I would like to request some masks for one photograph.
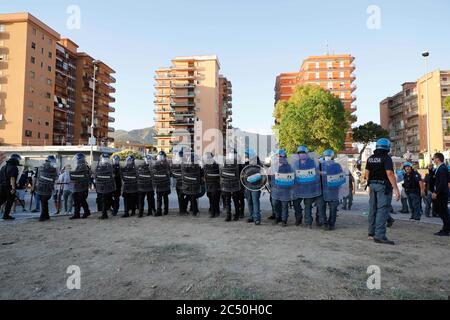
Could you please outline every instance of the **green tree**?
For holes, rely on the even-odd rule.
[[[362,159],[362,155],[370,143],[375,142],[379,139],[384,138],[388,138],[390,133],[379,125],[373,122],[369,122],[353,129],[353,139],[355,142],[363,144],[363,147],[360,153],[360,159]]]
[[[450,113],[450,96],[449,96],[445,98],[444,103],[444,107],[446,112],[449,113]],[[450,120],[447,120],[447,125],[446,134],[449,135],[450,135]]]
[[[327,149],[338,151],[344,150],[345,146],[345,140],[347,133],[350,128],[351,117],[350,112],[346,111],[340,99],[329,92],[316,85],[306,85],[297,87],[293,95],[289,101],[280,101],[276,106],[274,113],[276,121],[274,128],[280,147],[285,149],[290,153],[294,153],[299,145],[304,145],[313,150],[320,153]]]
[[[113,156],[117,155],[120,157],[121,161],[125,161],[128,156],[133,156],[138,160],[142,160],[143,158],[142,154],[138,152],[131,150],[124,150],[113,154]]]

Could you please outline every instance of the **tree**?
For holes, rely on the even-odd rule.
[[[379,139],[384,138],[388,138],[390,133],[379,125],[373,122],[369,122],[353,129],[353,138],[355,142],[363,144],[363,147],[360,153],[360,160],[362,159],[362,155],[370,143],[375,142]]]
[[[449,96],[445,98],[444,103],[444,107],[446,112],[449,113],[450,113],[450,96]],[[447,125],[446,134],[449,135],[450,135],[450,120],[447,120]]]
[[[350,128],[351,117],[350,112],[346,111],[340,99],[329,92],[316,85],[306,85],[297,87],[293,95],[289,101],[280,101],[276,106],[274,113],[276,124],[274,128],[280,147],[285,149],[290,153],[296,152],[298,146],[303,145],[314,151],[320,153],[327,149],[331,149],[337,151],[345,150],[345,140],[347,133]]]
[[[124,150],[113,154],[113,156],[119,155],[118,156],[120,157],[121,161],[125,161],[128,156],[133,156],[138,160],[142,160],[143,158],[142,154],[132,150]]]

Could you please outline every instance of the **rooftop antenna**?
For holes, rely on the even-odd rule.
[[[326,54],[329,55],[329,44],[327,40],[326,43]]]

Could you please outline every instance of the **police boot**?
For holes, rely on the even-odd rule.
[[[102,216],[98,219],[103,220],[107,220],[109,218],[108,215],[109,214],[102,214]]]
[[[81,218],[82,219],[86,219],[92,214],[89,212],[86,213],[85,212]]]
[[[408,200],[407,198],[403,198],[401,199],[402,207],[402,211],[401,209],[400,213],[405,214],[409,214],[408,204]]]
[[[81,219],[80,215],[78,214],[74,214],[73,216],[68,219],[71,220],[76,220]]]
[[[239,221],[241,214],[240,213],[236,213],[234,216],[233,221]]]
[[[157,209],[155,216],[157,217],[161,217],[162,215],[162,209]]]
[[[39,217],[39,222],[44,222],[50,220],[50,217],[49,216],[45,214],[41,214],[40,219]]]
[[[232,220],[232,216],[231,212],[227,212],[226,220],[224,221],[229,222],[233,221]]]
[[[139,212],[138,218],[143,218],[144,214],[143,212]]]

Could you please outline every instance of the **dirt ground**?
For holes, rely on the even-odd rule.
[[[357,214],[346,214],[339,217],[337,230],[333,232],[292,226],[292,221],[289,227],[273,226],[267,220],[259,227],[242,222],[225,223],[222,218],[211,220],[203,210],[200,218],[180,217],[172,212],[170,216],[161,218],[125,219],[114,218],[104,222],[94,218],[84,221],[70,222],[63,216],[45,224],[30,220],[13,223],[0,223],[0,299],[388,299],[447,299],[450,295],[450,239],[432,236],[439,229],[434,225],[399,221],[389,233],[390,238],[399,242],[394,247],[375,244],[367,239],[367,219]],[[367,289],[367,268],[374,264],[381,268],[381,290],[373,291]],[[68,276],[67,268],[73,264],[81,268],[81,290],[68,290],[66,284]]]

